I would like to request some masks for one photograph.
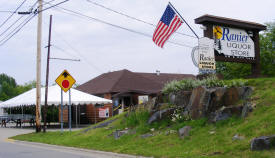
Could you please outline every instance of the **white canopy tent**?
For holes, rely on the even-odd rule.
[[[0,108],[5,108],[22,106],[26,106],[35,105],[36,103],[36,88],[33,89],[28,91],[4,102],[0,103]],[[75,89],[71,88],[71,102],[73,105],[86,104],[105,104],[112,103],[112,100],[110,100],[85,93]],[[57,85],[48,88],[48,105],[60,105],[61,101],[61,88]],[[63,105],[69,104],[69,92],[65,93],[63,91]],[[41,104],[44,105],[45,101],[45,88],[41,88]]]

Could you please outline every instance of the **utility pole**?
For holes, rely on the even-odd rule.
[[[42,24],[42,10],[43,0],[38,0],[38,17],[37,34],[37,57],[36,74],[36,132],[41,132],[41,96],[41,48]]]
[[[48,86],[49,70],[49,66],[50,54],[51,40],[51,36],[52,20],[52,15],[50,15],[49,33],[48,44],[48,50],[47,61],[46,76],[46,80],[45,95],[44,113],[44,125],[43,132],[46,132],[47,124],[47,112],[48,108],[47,110],[48,106],[47,102],[48,96]]]

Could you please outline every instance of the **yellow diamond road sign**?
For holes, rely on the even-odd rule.
[[[57,78],[55,81],[56,81],[56,82],[61,88],[64,92],[67,92],[73,85],[76,81],[75,80],[69,73],[67,70],[64,70]]]

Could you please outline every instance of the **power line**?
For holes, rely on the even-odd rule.
[[[0,38],[2,36],[8,31],[20,20],[25,16],[23,15],[20,17],[15,21],[7,28],[5,28],[7,29],[3,31],[0,35]],[[37,1],[30,7],[32,8],[39,2]],[[26,17],[25,21],[27,19]],[[19,27],[18,25],[17,28]],[[11,33],[10,32],[10,34],[11,34]]]
[[[49,59],[61,60],[68,61],[76,61],[80,62],[80,59],[73,59],[63,58],[59,58],[53,57]]]
[[[114,24],[98,19],[81,13],[79,12],[64,8],[64,7],[57,6],[53,7],[59,9],[58,11],[60,11],[64,13],[68,14],[69,11],[69,14],[77,17],[86,18],[90,20],[96,21],[107,25],[121,29],[134,33],[142,35],[147,37],[152,38],[152,36],[148,34],[133,30],[134,29],[131,29],[124,27]],[[193,47],[188,45],[182,44],[172,41],[167,41],[167,42],[180,46],[188,47],[189,48],[193,48]]]
[[[15,31],[15,32],[13,34],[12,32],[5,37],[5,38],[0,41],[0,46],[4,45],[5,43],[20,31],[29,21],[37,15],[38,14],[33,14],[35,15],[32,15],[29,19],[24,21],[15,29],[17,29],[19,30],[16,30],[16,32],[15,30],[14,28],[13,32],[14,30]],[[9,37],[7,36],[12,35]],[[5,39],[6,38],[8,39]]]
[[[70,53],[64,49],[60,47],[55,45],[51,45],[52,47],[61,51],[67,54],[69,54],[74,57],[77,58],[79,58],[75,55]]]
[[[87,58],[82,55],[82,53],[81,53],[66,40],[63,38],[62,37],[60,34],[53,29],[52,31],[56,34],[59,39],[64,43],[72,50],[77,54],[77,55],[70,53],[64,49],[60,47],[55,45],[50,45],[53,47],[65,53],[67,53],[74,57],[78,58],[78,55],[82,60],[83,61],[92,68],[96,70],[101,73],[103,73],[103,71],[99,68],[93,64],[89,61],[88,62]],[[50,2],[45,2],[48,3]]]
[[[38,9],[36,9],[33,15],[34,16],[31,16],[27,21],[27,18],[12,31],[5,37],[0,42],[0,46],[2,46],[4,44],[15,35],[26,25],[29,21],[39,13],[37,10]],[[55,7],[59,5],[68,1],[70,0],[66,0],[64,1],[63,1],[59,3],[53,5],[47,8],[46,8],[43,10],[41,12],[49,9],[53,7]],[[38,1],[36,1],[37,2],[33,5],[32,9],[35,6]],[[13,33],[11,32],[16,31]],[[12,35],[9,37],[7,36]],[[6,32],[5,30],[4,32]],[[6,37],[6,41],[5,39]]]
[[[16,9],[4,22],[0,25],[0,29],[13,15],[17,12],[17,10],[28,0],[24,0]]]
[[[121,12],[115,10],[107,7],[103,5],[90,0],[85,0],[88,2],[95,5],[110,11],[115,13],[118,14],[119,14],[126,17],[140,22],[156,27],[157,26],[153,24],[140,19],[134,17]],[[175,33],[186,36],[194,38],[198,38],[197,37],[183,33],[179,32],[175,32]]]
[[[79,55],[80,59],[81,57],[83,61],[94,69],[95,69],[99,72],[102,73],[103,71],[96,66],[90,63],[83,55],[68,42],[59,35],[61,34],[59,34],[55,31],[53,29],[54,33],[56,33],[58,35],[59,39],[61,39],[67,46],[71,48],[71,50],[72,50]],[[64,52],[67,53],[65,52],[69,53],[68,52],[61,48],[56,48],[58,47],[54,46],[55,48],[59,49]],[[71,55],[76,57],[76,56],[71,54]]]
[[[51,8],[56,7],[61,4],[65,3],[66,2],[70,0],[65,0],[56,4],[52,4],[51,6],[40,11],[41,12],[42,12]],[[52,3],[48,2],[45,3],[51,4]],[[55,0],[53,0],[50,2],[54,1]]]
[[[13,26],[20,20],[24,17],[24,15],[20,15],[22,16],[20,17],[15,21],[4,31],[0,34],[0,37],[4,35],[11,27],[12,29],[12,25]]]

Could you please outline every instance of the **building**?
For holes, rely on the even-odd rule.
[[[144,96],[153,97],[160,93],[164,85],[168,82],[175,80],[180,80],[188,78],[195,78],[195,76],[191,74],[179,74],[161,73],[158,71],[155,73],[148,73],[132,72],[125,69],[123,70],[105,73],[77,87],[78,90],[94,95],[108,99],[112,99],[115,106],[122,105],[122,109],[129,106],[138,104],[138,100],[139,96]]]

